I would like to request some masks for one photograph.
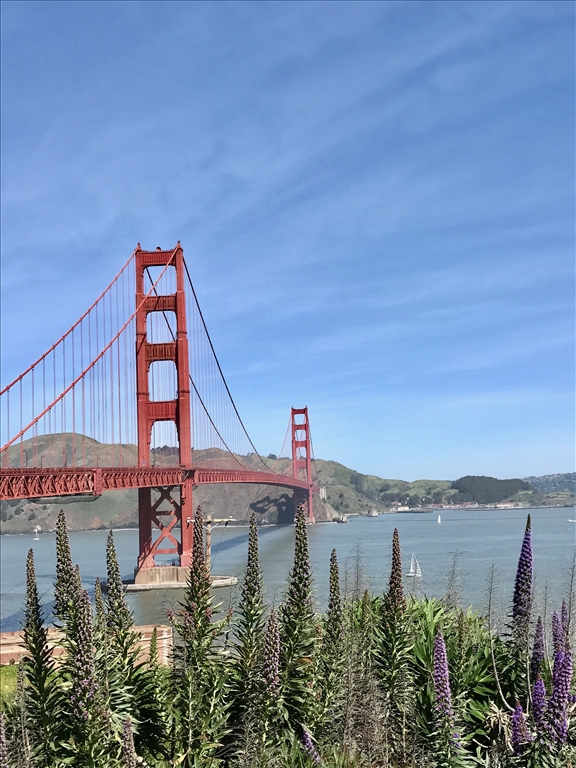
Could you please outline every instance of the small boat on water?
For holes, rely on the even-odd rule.
[[[37,525],[37,526],[34,527],[34,534],[35,534],[33,538],[34,541],[39,541],[39,533],[41,529],[41,527]]]
[[[439,525],[440,523],[441,525],[441,516],[439,513],[437,521]]]
[[[410,570],[406,575],[407,577],[416,578],[421,578],[422,574],[420,566],[417,559],[414,554],[412,554]]]
[[[567,519],[567,522],[574,523],[576,523],[576,519]]]

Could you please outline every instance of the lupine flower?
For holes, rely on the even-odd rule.
[[[539,674],[533,688],[532,702],[533,712],[532,711],[533,717],[537,730],[541,727],[544,722],[544,715],[545,717],[547,703],[546,698],[546,690],[544,682]]]
[[[320,765],[320,757],[308,732],[303,729],[302,734],[302,743],[305,751],[307,755],[316,765]]]
[[[70,609],[76,602],[78,597],[77,592],[78,580],[72,560],[69,538],[64,512],[61,510],[58,516],[56,524],[56,569],[54,613],[61,621],[66,622],[70,617]]]
[[[188,603],[195,602],[201,602],[209,596],[210,590],[210,577],[207,570],[204,539],[204,523],[202,507],[198,506],[194,517],[193,526],[193,535],[192,560],[189,575]]]
[[[563,745],[567,740],[568,726],[567,711],[569,700],[569,689],[572,677],[572,658],[570,652],[559,651],[555,654],[553,669],[553,686],[552,693],[548,702],[546,724],[548,733],[559,746]]]
[[[95,597],[96,619],[96,626],[105,626],[106,622],[106,607],[104,601],[100,579],[96,577],[95,584]]]
[[[47,632],[43,626],[44,622],[44,617],[37,587],[34,560],[34,552],[32,548],[28,552],[26,566],[26,591],[27,595],[25,611],[24,632],[24,637],[26,645],[29,651],[35,650],[46,643]]]
[[[254,674],[261,652],[265,623],[265,610],[263,602],[263,594],[264,590],[263,579],[259,563],[258,542],[258,534],[255,514],[253,513],[250,520],[248,552],[248,558],[243,583],[241,589],[241,597],[238,607],[238,623],[237,627],[238,649],[238,676],[241,681],[238,692],[239,698],[243,697],[245,692],[252,687],[255,681]]]
[[[569,629],[570,619],[567,605],[565,600],[562,601],[561,616],[561,623],[564,637],[564,641],[566,650],[570,649],[569,648]]]
[[[107,576],[108,586],[108,607],[107,622],[109,627],[117,634],[123,633],[134,625],[133,618],[125,599],[125,592],[121,574],[117,558],[112,531],[109,531],[107,538],[106,549]]]
[[[83,591],[80,595],[77,611],[77,642],[74,652],[74,656],[72,664],[72,688],[70,699],[73,706],[73,715],[80,721],[88,720],[97,695],[97,686],[95,675],[92,617],[92,611],[89,597],[87,592]]]
[[[433,677],[435,702],[434,707],[436,718],[436,726],[439,731],[444,731],[447,727],[452,731],[453,715],[448,665],[445,643],[442,633],[438,630],[434,642]]]
[[[330,653],[334,653],[336,649],[340,647],[343,635],[343,616],[340,592],[339,572],[336,549],[332,549],[330,563],[329,592],[329,599],[324,638],[324,643]]]
[[[530,671],[532,680],[536,680],[540,671],[541,665],[545,657],[544,632],[543,622],[542,621],[541,616],[538,616],[534,637]]]
[[[518,644],[525,647],[528,641],[532,598],[533,578],[533,563],[531,529],[531,517],[528,515],[521,551],[518,563],[514,589],[512,613],[513,629],[513,634]]]
[[[155,668],[158,666],[158,655],[157,632],[157,628],[154,626],[150,640],[149,648],[148,661],[149,666]]]
[[[276,695],[279,691],[280,676],[279,671],[280,639],[278,619],[276,612],[272,609],[268,619],[264,646],[262,674],[266,693],[272,696]]]
[[[564,650],[564,633],[561,620],[557,611],[554,611],[552,618],[552,633],[554,654]]]
[[[240,606],[244,605],[248,608],[255,604],[261,603],[263,592],[263,582],[262,575],[259,563],[258,540],[258,534],[255,515],[253,512],[250,521],[248,551],[248,557],[244,580],[241,590],[241,601]]]
[[[532,737],[527,728],[522,707],[518,702],[517,704],[511,718],[511,740],[513,752],[515,756],[521,755],[527,742],[532,741]]]
[[[280,635],[282,639],[280,655],[282,669],[287,672],[283,682],[284,703],[291,725],[296,729],[314,716],[316,704],[314,693],[314,667],[310,662],[314,655],[317,636],[317,626],[312,603],[312,578],[308,546],[306,522],[306,514],[303,506],[299,504],[295,517],[295,550],[293,567],[290,573],[284,601],[279,610]]]
[[[5,717],[4,712],[0,711],[0,768],[9,768],[8,758],[8,754],[6,738],[5,721]]]
[[[130,718],[129,717],[124,721],[123,732],[123,760],[124,768],[136,768],[137,762],[137,756],[135,750],[133,736],[133,732]]]
[[[394,528],[392,546],[392,562],[388,590],[384,598],[384,614],[389,617],[396,616],[404,611],[405,607],[405,600],[403,594],[402,569],[401,560],[401,553],[398,530]]]
[[[292,611],[299,613],[305,610],[312,610],[312,577],[310,563],[306,524],[306,514],[303,506],[299,504],[295,517],[295,550],[293,567],[290,574],[284,607],[287,613]]]

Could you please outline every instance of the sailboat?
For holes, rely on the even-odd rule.
[[[439,525],[440,523],[441,525],[441,516],[439,513],[437,521]]]
[[[34,527],[34,531],[35,535],[33,539],[34,541],[38,541],[39,539],[39,533],[41,529],[41,527],[37,525],[37,526]]]
[[[421,578],[422,574],[420,566],[414,554],[412,554],[410,569],[406,576],[408,577]]]

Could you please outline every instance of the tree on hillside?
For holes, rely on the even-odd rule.
[[[469,501],[483,504],[498,503],[522,490],[532,490],[530,484],[520,479],[501,480],[487,476],[465,476],[451,483],[451,488],[460,492],[454,501],[463,502]]]

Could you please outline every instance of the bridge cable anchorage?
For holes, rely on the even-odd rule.
[[[229,447],[216,426],[202,398],[190,373],[189,374],[189,380],[203,408],[205,413],[216,433],[227,450],[242,469],[247,469],[247,467],[241,463],[235,454]],[[176,341],[173,331],[168,320],[164,308],[161,311],[171,336],[174,342]],[[151,280],[148,268],[145,270]],[[154,288],[157,297],[159,295]]]
[[[236,406],[224,376],[209,333],[193,286],[187,265],[185,260],[183,259],[185,270],[191,291],[194,298],[199,315],[216,364],[227,393],[236,415],[243,430],[250,444],[258,458],[267,471],[270,471],[268,466],[255,447],[244,425]]]
[[[138,310],[142,307],[146,300],[150,295],[153,289],[160,280],[170,265],[176,252],[176,248],[172,254],[171,259],[166,265],[152,287],[144,297],[140,304],[121,328],[107,345],[76,379],[69,384],[59,396],[55,397],[54,401],[38,416],[35,418],[13,438],[0,448],[0,453],[2,453],[21,437],[30,429],[59,402],[76,386],[105,354],[121,335],[135,317]],[[16,381],[21,381],[20,377]]]

